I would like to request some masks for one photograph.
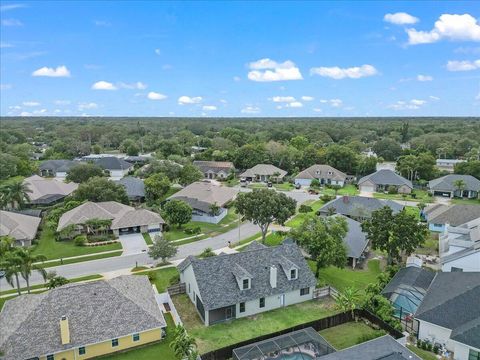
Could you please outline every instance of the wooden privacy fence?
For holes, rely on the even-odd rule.
[[[329,296],[335,299],[338,296],[339,292],[333,287],[329,286],[325,286],[325,287],[315,289],[314,292],[314,297],[315,299]]]
[[[171,295],[185,294],[186,292],[186,284],[184,283],[180,283],[178,284],[177,284],[167,288],[167,292]]]
[[[261,336],[238,343],[222,348],[201,355],[201,360],[224,360],[232,358],[234,349],[248,345],[292,332],[310,327],[318,331],[353,321],[357,318],[362,318],[369,321],[385,331],[396,339],[402,338],[403,334],[369,312],[362,309],[355,309],[353,313],[349,311],[337,314],[313,321],[301,324],[276,332]]]

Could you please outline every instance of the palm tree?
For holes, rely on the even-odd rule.
[[[354,316],[354,310],[356,309],[359,302],[359,292],[357,288],[351,287],[346,287],[343,292],[339,293],[335,300],[337,308],[344,312],[351,311],[352,317]]]
[[[280,172],[276,171],[271,175],[275,178],[275,181],[278,185],[280,174],[281,176]]]
[[[27,292],[30,293],[30,285],[29,281],[32,271],[38,271],[45,281],[47,278],[47,273],[45,269],[41,266],[35,263],[46,261],[46,257],[42,255],[34,255],[30,249],[20,248],[16,251],[20,260],[19,265],[21,275],[25,279],[27,287]]]
[[[216,202],[212,204],[211,204],[209,208],[210,211],[213,216],[218,216],[220,213],[221,208],[218,206]]]
[[[463,191],[466,187],[466,184],[464,180],[463,179],[459,179],[454,181],[454,185],[457,190],[460,194],[459,198],[463,197]]]
[[[16,208],[17,206],[21,208],[25,205],[26,202],[30,201],[29,193],[33,193],[28,186],[28,185],[20,181],[18,181],[6,186],[7,190],[6,197],[12,208]]]
[[[185,329],[182,325],[176,325],[174,332],[173,340],[170,344],[170,346],[177,358],[181,360],[186,359],[190,360],[196,353],[196,347],[195,340],[188,335]]]
[[[20,288],[19,277],[21,270],[20,263],[21,265],[21,260],[18,254],[18,249],[14,249],[7,252],[2,258],[0,262],[0,266],[5,272],[5,279],[12,287],[16,286],[19,296],[21,293]],[[15,285],[13,284],[15,279]]]

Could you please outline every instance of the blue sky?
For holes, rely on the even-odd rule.
[[[0,68],[1,90],[1,115],[50,115],[67,116],[90,115],[119,116],[453,116],[480,114],[480,8],[475,1],[343,2],[131,2],[55,1],[3,2],[1,6],[1,61]]]

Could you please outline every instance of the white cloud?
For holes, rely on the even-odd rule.
[[[2,19],[1,21],[1,25],[4,26],[8,27],[19,26],[23,26],[23,23],[20,21],[19,20],[10,18],[11,19]]]
[[[389,13],[384,16],[384,21],[394,24],[399,25],[410,24],[414,24],[418,22],[419,20],[418,18],[404,12],[399,12],[395,13]]]
[[[279,103],[284,102],[288,103],[296,101],[296,99],[292,96],[274,96],[274,97],[270,99],[274,102],[275,102]]]
[[[282,63],[278,63],[275,61],[268,58],[264,58],[249,64],[249,69],[252,70],[248,72],[248,79],[258,82],[271,82],[276,81],[299,80],[303,79],[299,69],[292,61],[288,60]]]
[[[416,99],[412,99],[408,101],[398,101],[395,103],[388,106],[388,108],[390,108],[394,110],[414,110],[419,109],[419,108],[427,103],[425,100]]]
[[[241,81],[241,78],[239,76],[235,76],[234,75],[233,80],[237,82]]]
[[[70,77],[70,72],[66,66],[62,65],[55,68],[43,67],[36,70],[32,73],[32,76],[37,77]]]
[[[340,99],[321,99],[320,102],[323,103],[328,104],[332,107],[341,107],[343,105],[343,101]]]
[[[310,96],[303,96],[300,98],[304,101],[313,101],[314,99],[314,97]]]
[[[475,98],[475,100],[480,100],[480,91]]]
[[[453,41],[480,41],[480,25],[474,17],[469,14],[457,15],[459,14],[442,14],[439,19],[435,22],[433,30],[427,31],[418,31],[412,28],[406,30],[408,37],[408,43],[412,45],[430,43],[436,42],[445,39]]]
[[[40,110],[35,110],[34,109],[33,114],[38,115],[47,113],[49,111],[46,109],[38,109]]]
[[[288,107],[295,108],[299,108],[303,107],[303,104],[301,102],[295,101],[290,103],[289,103],[285,106]]]
[[[26,116],[24,117],[28,116],[32,116],[32,113],[24,111],[23,110],[20,114],[20,116]]]
[[[7,90],[12,88],[12,85],[10,84],[0,84],[0,90]]]
[[[126,83],[120,82],[119,84],[118,82],[118,87],[126,89],[132,89],[143,90],[147,88],[147,85],[141,82],[137,82],[129,84],[130,83]]]
[[[427,102],[424,100],[412,99],[410,102],[411,104],[419,106],[423,105]]]
[[[161,55],[161,50],[157,48],[157,49],[154,50],[155,54],[157,55]]]
[[[205,105],[201,108],[205,111],[213,111],[217,110],[217,107],[213,105]]]
[[[313,111],[319,113],[323,112],[322,111],[322,109],[320,108],[313,108]]]
[[[458,61],[456,60],[452,61],[448,61],[446,67],[448,71],[468,71],[475,70],[480,68],[480,59],[476,59],[478,60],[470,61],[466,60],[462,61]]]
[[[241,113],[246,114],[256,114],[260,112],[260,108],[255,106],[247,106],[241,110]]]
[[[220,99],[219,101],[224,104],[227,104],[228,102],[228,101],[224,99]]]
[[[432,76],[419,74],[416,78],[418,82],[419,81],[422,82],[426,82],[433,81],[433,77]]]
[[[332,78],[337,80],[347,78],[355,79],[372,76],[378,74],[377,70],[374,66],[367,64],[361,66],[346,68],[341,68],[337,66],[333,67],[319,67],[311,68],[310,73],[313,75],[317,75]]]
[[[167,96],[163,94],[151,91],[151,92],[148,93],[147,98],[151,100],[163,100],[167,98]]]
[[[14,47],[11,43],[1,42],[0,43],[0,48],[10,48]]]
[[[182,96],[178,98],[178,104],[182,105],[189,104],[197,104],[201,102],[202,101],[202,97],[198,96],[196,97]]]
[[[39,102],[35,101],[26,101],[22,103],[25,106],[30,107],[34,107],[42,105]]]
[[[112,24],[110,22],[103,20],[95,20],[94,23],[96,26],[103,27],[110,27]]]
[[[162,70],[169,70],[173,68],[173,66],[169,64],[165,64],[163,65],[162,66]]]
[[[78,110],[83,111],[89,109],[97,109],[99,105],[93,102],[84,102],[82,103],[78,103]]]
[[[101,80],[103,81],[99,81],[93,84],[91,88],[95,90],[106,90],[110,91],[117,90],[117,87],[112,83],[105,81]]]
[[[71,104],[71,101],[69,100],[55,100],[54,103],[56,105],[67,105]]]
[[[9,4],[7,5],[1,5],[0,8],[0,12],[3,12],[20,8],[23,8],[27,6],[24,4]]]

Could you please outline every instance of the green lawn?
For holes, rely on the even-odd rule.
[[[362,291],[363,291],[368,284],[376,282],[376,278],[381,272],[379,260],[370,260],[364,270],[358,268],[354,270],[349,267],[346,267],[342,269],[332,266],[320,270],[319,278],[318,280],[319,286],[328,285],[332,286],[338,290],[341,291],[348,287],[354,287]],[[314,261],[309,261],[310,267],[314,273],[316,267]]]
[[[353,185],[351,184],[347,184],[342,188],[337,191],[337,195],[346,195],[351,196],[358,195],[359,193],[358,189]],[[322,194],[326,194],[332,196],[336,195],[335,194],[335,190],[334,189],[330,189],[325,187],[321,192]]]
[[[153,241],[149,233],[144,233],[142,234],[145,241],[147,245],[152,245],[153,243]]]
[[[435,199],[431,196],[429,196],[428,192],[425,190],[414,189],[416,190],[413,190],[412,194],[415,194],[415,198],[410,194],[406,194],[408,195],[404,198],[401,194],[395,194],[375,193],[372,195],[376,198],[395,200],[401,200],[414,201],[428,203],[433,203]]]
[[[438,360],[434,353],[421,349],[420,349],[415,346],[411,345],[407,345],[407,348],[413,352],[421,358],[421,359],[426,360]]]
[[[428,255],[438,255],[439,242],[438,241],[438,234],[436,233],[430,233],[428,238],[423,245],[416,249],[415,253],[419,254]]]
[[[54,230],[46,226],[45,226],[41,232],[38,244],[34,245],[34,254],[41,254],[47,257],[48,260],[70,257],[82,255],[93,254],[106,251],[115,250],[121,250],[122,248],[121,244],[117,243],[99,246],[94,246],[90,247],[84,246],[76,246],[72,240],[66,241],[56,241],[55,238]]]
[[[420,209],[418,207],[414,206],[405,206],[405,210],[408,214],[412,215],[419,221],[421,220],[420,215]]]
[[[334,306],[331,300],[319,301],[310,301],[270,311],[253,316],[234,320],[227,322],[205,327],[202,322],[194,306],[186,295],[178,295],[173,297],[173,301],[178,312],[189,334],[195,338],[200,352],[203,353],[242,341],[278,331],[287,328],[310,321],[329,316],[335,313]]]
[[[173,333],[175,326],[171,314],[164,314],[166,321],[167,325],[166,332],[166,337],[159,342],[151,345],[147,345],[140,348],[127,351],[106,356],[101,357],[101,359],[130,360],[148,360],[152,359],[173,360],[177,359],[174,354],[170,347],[170,344],[173,339]]]
[[[290,183],[286,182],[286,183],[275,184],[274,182],[273,187],[277,189],[278,190],[285,191],[289,191],[294,189],[294,185]]]
[[[386,334],[383,330],[375,330],[360,320],[359,322],[351,322],[336,326],[320,331],[320,335],[336,349],[341,350]]]
[[[453,204],[457,204],[472,205],[480,205],[480,199],[466,199],[454,198],[449,201]]]
[[[153,285],[154,283],[159,293],[165,292],[170,285],[170,281],[174,276],[178,275],[178,271],[177,271],[176,267],[169,267],[169,268],[154,270],[144,271],[140,272],[136,272],[135,275],[147,275],[152,273],[155,274],[153,279],[150,280]]]
[[[53,267],[57,266],[77,263],[87,261],[102,259],[119,256],[122,255],[123,250],[119,250],[117,251],[106,253],[100,253],[82,257],[80,258],[74,258],[63,260],[57,260],[44,263],[43,266],[45,268]]]
[[[304,221],[304,220],[310,216],[315,216],[316,211],[318,211],[324,204],[325,203],[321,200],[318,200],[314,201],[308,201],[304,203],[304,204],[312,207],[312,211],[308,213],[299,213],[293,217],[293,218],[288,221],[287,221],[285,225],[292,228],[300,226]]]

